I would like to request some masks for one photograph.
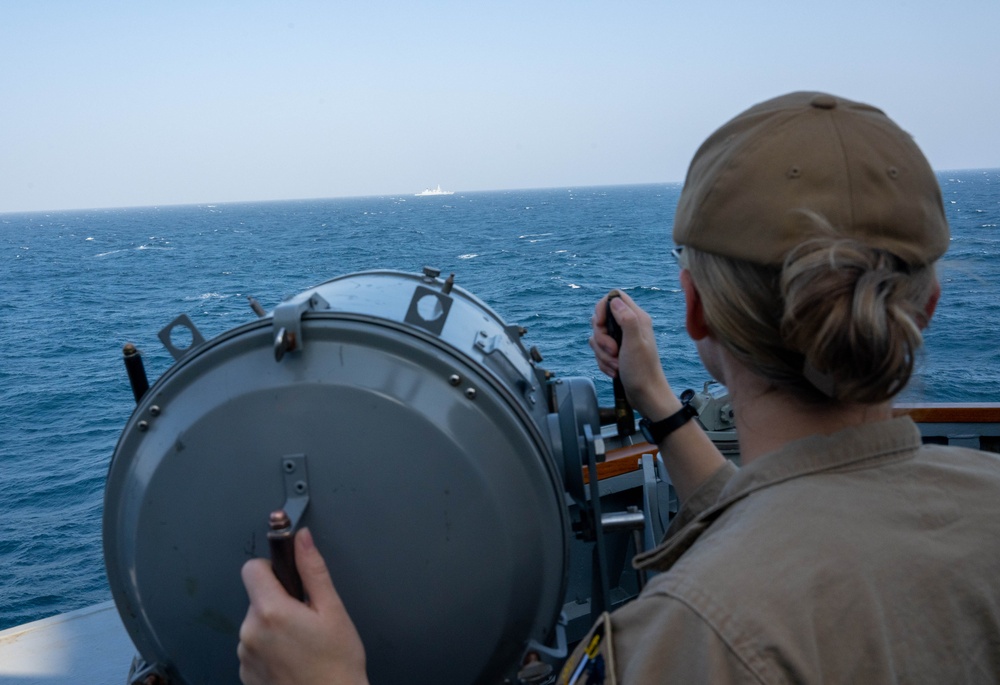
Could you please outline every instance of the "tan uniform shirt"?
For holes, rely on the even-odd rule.
[[[619,683],[1000,683],[1000,459],[997,455],[953,447],[922,446],[919,431],[910,419],[902,418],[797,441],[744,467],[724,467],[686,503],[663,544],[638,558],[636,564],[659,571],[639,597],[612,615],[613,670]]]

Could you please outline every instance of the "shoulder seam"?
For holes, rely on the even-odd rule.
[[[666,590],[655,590],[650,594],[675,601],[684,606],[709,627],[719,640],[734,657],[760,685],[767,685],[767,681],[749,659],[743,656],[723,634],[717,625],[691,602],[682,596]]]

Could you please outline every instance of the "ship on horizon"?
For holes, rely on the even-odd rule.
[[[454,191],[443,190],[439,183],[436,188],[428,188],[419,193],[414,194],[418,197],[423,196],[449,195],[453,195]]]

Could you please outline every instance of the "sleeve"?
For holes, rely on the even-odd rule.
[[[612,614],[615,674],[618,685],[649,685],[655,683],[711,683],[715,685],[759,685],[763,682],[701,616],[683,602],[667,595],[656,594],[638,598]]]

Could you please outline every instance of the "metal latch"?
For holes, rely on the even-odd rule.
[[[330,309],[330,304],[317,293],[313,292],[301,294],[283,302],[276,307],[273,314],[274,348],[275,361],[280,362],[286,352],[302,351],[304,345],[301,327],[302,316],[309,311]]]
[[[286,499],[283,508],[270,512],[268,538],[273,571],[289,595],[301,600],[305,599],[301,580],[296,567],[294,552],[294,534],[309,503],[309,489],[305,454],[283,456],[282,461]]]

